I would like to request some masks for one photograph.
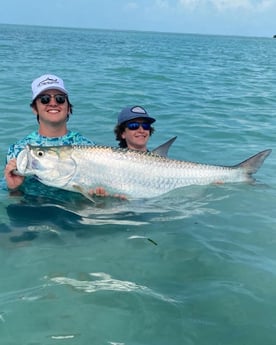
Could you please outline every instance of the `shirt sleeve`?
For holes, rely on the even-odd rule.
[[[15,144],[13,144],[9,147],[6,159],[6,163],[10,160],[17,157],[22,148]]]

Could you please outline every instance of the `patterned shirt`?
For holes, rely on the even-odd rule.
[[[7,157],[7,163],[11,158],[16,158],[21,150],[25,148],[27,144],[38,146],[51,146],[72,145],[95,145],[95,143],[89,139],[83,136],[79,133],[74,131],[68,131],[64,136],[58,137],[46,137],[41,135],[36,131],[33,132],[9,147]]]
[[[9,160],[17,157],[21,150],[25,148],[27,144],[38,146],[50,146],[73,145],[96,145],[93,141],[83,136],[79,133],[74,131],[68,131],[64,136],[58,137],[46,137],[41,135],[36,131],[33,132],[9,147],[6,160],[8,162]],[[22,186],[20,186],[20,190],[27,194],[32,195],[52,197],[61,196],[59,197],[64,198],[60,192],[60,190],[58,194],[56,189],[52,187],[46,186],[37,181],[33,176],[27,176]],[[0,189],[7,189],[7,185],[4,177],[0,182]]]

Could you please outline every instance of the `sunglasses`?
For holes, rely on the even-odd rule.
[[[64,104],[66,99],[67,99],[67,96],[62,94],[51,95],[49,94],[45,94],[38,96],[38,100],[39,99],[41,103],[45,105],[50,103],[52,96],[55,99],[56,103],[60,104]]]
[[[139,128],[141,125],[144,130],[150,130],[151,128],[151,124],[148,122],[130,122],[126,124],[126,128],[128,128],[130,130],[135,130],[139,129]]]

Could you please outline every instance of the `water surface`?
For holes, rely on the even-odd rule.
[[[264,149],[273,148],[272,152],[256,175],[256,184],[235,184],[219,186],[189,187],[157,199],[126,202],[111,199],[101,200],[95,205],[79,196],[64,193],[57,199],[9,195],[6,190],[0,190],[0,276],[0,324],[1,342],[6,345],[31,344],[132,344],[171,344],[275,345],[276,234],[274,205],[276,200],[274,167],[275,129],[276,42],[272,39],[137,32],[92,30],[0,25],[0,86],[1,166],[3,171],[7,146],[36,128],[36,119],[29,106],[31,95],[30,85],[33,79],[44,73],[55,73],[64,79],[74,110],[69,125],[100,144],[117,145],[113,132],[117,114],[126,105],[142,104],[157,121],[150,143],[151,150],[173,136],[178,136],[169,153],[170,157],[207,163],[230,165],[235,164]]]

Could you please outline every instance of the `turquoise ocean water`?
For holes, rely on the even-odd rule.
[[[75,109],[68,125],[101,144],[117,145],[113,133],[117,112],[126,105],[142,104],[157,121],[150,143],[151,149],[178,135],[168,155],[173,158],[225,165],[235,164],[264,149],[271,148],[272,152],[256,175],[256,185],[236,184],[187,188],[157,199],[129,202],[106,199],[96,206],[76,195],[61,194],[60,200],[33,199],[26,196],[11,196],[4,190],[0,190],[0,342],[4,345],[92,344],[141,345],[274,345],[276,341],[276,229],[275,214],[276,192],[275,164],[276,144],[276,41],[271,38],[233,37],[59,28],[0,25],[0,163],[3,171],[7,146],[36,128],[36,120],[30,109],[30,85],[33,79],[44,73],[55,73],[64,79]]]

